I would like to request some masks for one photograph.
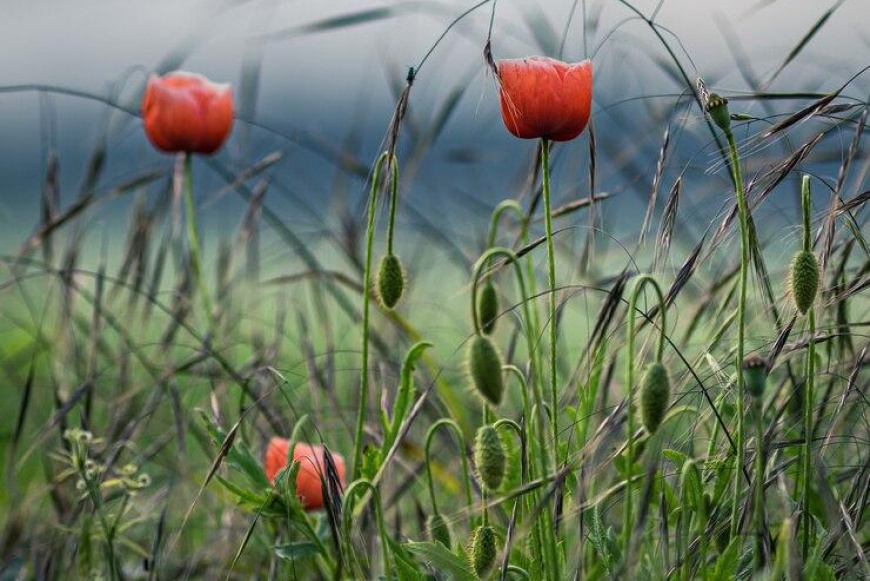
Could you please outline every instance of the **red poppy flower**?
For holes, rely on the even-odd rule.
[[[322,508],[324,503],[321,484],[321,476],[325,474],[324,450],[322,446],[297,443],[293,452],[293,461],[299,463],[300,467],[296,480],[296,491],[300,501],[306,510],[317,510]],[[287,466],[288,440],[276,437],[271,439],[267,448],[264,465],[267,478],[274,484],[278,472]],[[346,485],[346,476],[344,459],[341,455],[333,453],[332,455],[342,488]]]
[[[216,84],[199,75],[182,72],[174,72],[161,77],[153,75],[149,78],[142,104],[142,111],[146,135],[154,146],[167,153],[188,152],[211,154],[218,150],[230,134],[233,124],[234,106],[230,85]]]
[[[575,64],[570,64],[546,57],[535,56],[530,58],[501,60],[498,64],[501,108],[504,124],[513,135],[528,139],[539,138],[557,141],[568,141],[577,137],[585,129],[590,116],[593,80],[593,68],[590,60]]]

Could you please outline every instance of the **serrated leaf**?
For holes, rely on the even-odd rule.
[[[453,553],[440,543],[426,542],[410,542],[403,545],[406,550],[431,564],[437,571],[448,573],[451,579],[458,581],[477,581],[477,577],[470,564],[464,559]]]

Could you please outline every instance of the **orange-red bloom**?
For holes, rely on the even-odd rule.
[[[588,60],[575,64],[570,64],[545,57],[535,56],[530,58],[501,60],[498,64],[502,118],[508,130],[517,137],[530,139],[541,138],[556,141],[567,141],[575,138],[585,129],[590,116],[593,81],[592,63]]]
[[[149,78],[142,104],[142,111],[146,135],[155,147],[167,153],[188,152],[211,154],[218,150],[230,134],[233,123],[234,108],[232,93],[229,85],[213,83],[201,75],[182,72],[174,72],[161,77],[153,75]]]
[[[325,464],[323,447],[318,445],[314,446],[303,443],[296,443],[293,452],[293,461],[299,463],[300,467],[296,480],[296,491],[300,501],[306,510],[317,510],[323,507],[324,502],[321,484],[321,475],[325,476]],[[287,466],[287,459],[289,442],[285,438],[271,438],[265,456],[265,472],[268,479],[273,483],[279,471]],[[345,463],[342,455],[331,453],[333,458],[342,488],[346,485]]]

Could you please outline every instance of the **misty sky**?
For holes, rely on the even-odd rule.
[[[181,66],[220,81],[238,84],[245,56],[262,61],[256,119],[282,129],[302,128],[339,145],[349,125],[362,118],[373,128],[366,137],[376,148],[395,102],[389,81],[402,79],[408,66],[416,65],[449,21],[476,2],[468,0],[411,1],[365,0],[31,0],[0,0],[0,86],[36,83],[106,94],[110,85],[130,74],[123,99],[135,106],[144,75],[180,46],[192,48]],[[702,75],[725,91],[747,89],[723,38],[730,33],[752,58],[751,69],[765,80],[835,0],[670,0],[663,3],[656,18],[671,41],[676,35],[685,53],[678,54],[691,77]],[[594,116],[629,98],[682,90],[675,81],[662,75],[656,63],[665,56],[647,26],[616,0],[590,0],[586,17],[598,27],[583,39],[581,1],[571,25],[563,55],[567,61],[593,56],[596,69]],[[451,124],[444,140],[487,140],[488,149],[523,147],[507,138],[500,124],[492,79],[486,75],[481,57],[490,11],[485,6],[455,28],[426,64],[415,85],[414,106],[442,101],[458,83],[469,84],[459,108],[462,122]],[[847,0],[795,61],[771,89],[830,91],[870,62],[870,0]],[[13,201],[39,191],[44,163],[40,98],[33,93],[0,94],[0,175],[4,176],[7,194],[0,204],[0,216],[7,218],[15,212]],[[573,0],[499,0],[493,35],[495,57],[514,57],[543,52],[555,57]],[[62,167],[74,184],[92,141],[105,108],[102,104],[57,95],[51,99],[57,148],[64,153]],[[326,19],[379,7],[391,7],[397,16],[335,31],[304,33],[306,26]],[[142,160],[157,159],[134,122],[117,140]],[[850,87],[851,95],[865,98],[870,84],[870,75]],[[658,2],[639,0],[634,5],[649,15]],[[649,139],[651,164],[660,133]],[[537,43],[533,28],[544,32],[545,50]]]

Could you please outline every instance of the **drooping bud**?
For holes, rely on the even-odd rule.
[[[404,287],[404,276],[402,267],[398,257],[392,254],[384,255],[380,263],[377,278],[377,284],[378,296],[382,305],[388,309],[392,309],[398,302],[402,295]]]
[[[439,542],[449,549],[451,548],[451,535],[449,526],[444,518],[438,513],[434,513],[429,516],[427,523],[427,530],[429,538],[434,542]]]
[[[663,420],[669,404],[670,388],[667,370],[659,361],[649,366],[643,378],[642,383],[640,397],[642,421],[645,428],[651,435],[655,432]]]
[[[476,574],[481,578],[485,578],[491,571],[497,556],[496,537],[493,528],[487,525],[479,526],[474,532],[471,543],[470,552],[473,567]]]
[[[498,314],[499,305],[498,304],[498,296],[495,287],[491,281],[487,281],[480,293],[478,301],[478,309],[481,327],[483,333],[489,335],[493,332]]]
[[[790,284],[792,297],[799,311],[803,314],[807,312],[814,302],[818,289],[820,276],[818,261],[811,251],[803,250],[796,253],[792,261],[790,271]]]
[[[767,370],[766,361],[757,355],[753,354],[745,358],[742,365],[743,376],[745,385],[748,391],[753,397],[758,398],[763,397],[766,385],[767,375]]]
[[[486,401],[495,406],[501,403],[504,388],[502,376],[502,364],[501,357],[494,343],[487,336],[477,335],[470,342],[468,354],[468,361],[469,369],[475,389]]]
[[[491,491],[498,490],[503,480],[505,472],[506,457],[502,442],[496,429],[491,425],[486,425],[479,428],[476,435],[474,450],[474,459],[479,478],[485,487]]]

